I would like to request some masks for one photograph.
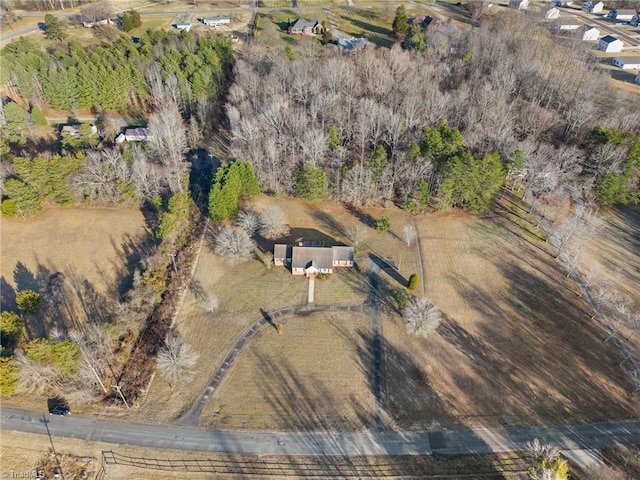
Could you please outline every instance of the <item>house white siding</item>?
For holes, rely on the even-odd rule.
[[[527,0],[509,0],[508,8],[521,9],[527,9],[529,5],[529,1]]]
[[[545,15],[545,18],[550,19],[556,19],[559,17],[560,13],[560,12],[557,7],[556,9],[555,7],[548,10]]]
[[[590,28],[583,32],[582,39],[584,41],[591,41],[598,40],[600,33],[598,29],[596,28]]]
[[[621,52],[623,47],[623,42],[620,40],[615,38],[610,35],[606,35],[605,37],[601,38],[598,44],[598,49],[605,52]]]
[[[613,64],[618,67],[624,69],[640,69],[640,56],[635,56],[633,57],[617,57],[613,59]]]

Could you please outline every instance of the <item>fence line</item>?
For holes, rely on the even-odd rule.
[[[356,464],[348,457],[292,457],[284,461],[273,459],[163,459],[125,455],[110,451],[102,451],[102,465],[96,480],[103,480],[107,478],[106,467],[112,465],[120,465],[153,470],[190,473],[206,473],[226,476],[247,475],[258,477],[275,477],[324,478],[328,477],[345,478],[367,478],[372,479],[388,477],[403,478],[430,478],[434,479],[477,478],[505,478],[504,475],[513,475],[526,472],[519,461],[519,457],[501,459],[494,465],[486,464],[486,471],[478,471],[474,467],[474,473],[459,472],[455,473],[436,473],[436,467],[443,465],[407,465],[403,462],[383,462]]]

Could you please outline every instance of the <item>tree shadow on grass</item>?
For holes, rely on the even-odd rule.
[[[347,235],[343,224],[337,220],[334,216],[324,210],[315,206],[308,206],[308,212],[320,226],[324,228],[332,235],[338,237],[345,238]]]
[[[604,341],[604,331],[589,318],[584,301],[566,291],[558,291],[544,276],[533,273],[503,258],[499,265],[510,286],[498,292],[460,281],[456,287],[471,307],[485,318],[493,321],[478,322],[473,333],[454,322],[447,322],[441,328],[442,337],[456,350],[468,358],[466,383],[461,390],[474,394],[474,401],[494,406],[495,414],[501,417],[516,413],[516,421],[531,423],[568,423],[601,421],[634,417],[638,413],[629,396],[621,395],[620,390],[633,391],[633,385],[620,366],[621,355],[613,346]],[[517,320],[512,317],[517,311]]]
[[[366,226],[370,228],[375,228],[377,220],[374,217],[363,211],[361,209],[350,204],[344,204],[346,210],[350,213],[357,219]]]

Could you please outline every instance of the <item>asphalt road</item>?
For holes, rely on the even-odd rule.
[[[347,433],[307,432],[297,433],[211,430],[191,427],[137,424],[70,415],[65,417],[51,416],[47,413],[23,410],[17,408],[3,407],[0,413],[0,429],[87,440],[149,447],[237,454],[298,456],[303,455],[332,455],[351,456],[370,455],[441,454],[450,455],[478,453],[521,451],[527,441],[537,438],[543,443],[552,444],[563,450],[593,449],[620,444],[640,444],[640,421],[628,421],[570,426],[542,427],[510,427],[506,428],[432,432],[351,432]]]

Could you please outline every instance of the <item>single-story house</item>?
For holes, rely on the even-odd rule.
[[[546,19],[557,19],[560,15],[560,11],[557,7],[553,7],[546,11],[545,16]]]
[[[181,30],[190,31],[192,27],[192,23],[190,22],[180,22],[175,24],[172,26],[178,30]]]
[[[604,3],[601,1],[595,0],[591,0],[593,1],[583,1],[581,9],[582,11],[586,11],[592,13],[598,13],[602,12],[604,7]]]
[[[597,28],[585,25],[583,25],[578,31],[579,38],[584,41],[593,41],[598,40],[599,36],[600,36],[600,32]]]
[[[130,128],[119,134],[115,139],[116,143],[122,143],[125,141],[131,142],[142,141],[148,141],[152,136],[152,135],[149,129],[144,127],[139,127],[135,128]]]
[[[613,59],[613,64],[618,67],[624,69],[640,69],[640,56],[629,56],[625,57],[617,57]]]
[[[621,21],[632,21],[633,17],[637,15],[637,12],[633,9],[613,9],[608,13],[607,17],[608,17],[614,20]]]
[[[554,5],[555,6],[557,7],[568,8],[572,6],[572,1],[570,0],[565,0],[567,1],[561,0],[555,0]]]
[[[636,75],[635,79],[635,83],[639,85],[640,85],[640,72]]]
[[[67,125],[62,127],[61,130],[61,134],[65,134],[73,136],[78,136],[80,132],[80,124],[77,124],[73,125]],[[96,126],[95,125],[91,125],[91,133],[96,134],[97,134],[98,131]]]
[[[231,23],[231,21],[230,17],[222,16],[214,16],[216,17],[206,18],[201,18],[200,21],[204,24],[208,26],[218,27],[223,25],[227,25]]]
[[[630,21],[630,24],[633,26],[639,26],[640,24],[640,14],[636,14]]]
[[[623,42],[616,38],[611,35],[606,35],[600,39],[598,45],[598,49],[605,52],[621,52],[623,47]]]
[[[509,0],[508,7],[510,8],[519,9],[517,10],[527,9],[529,5],[529,1],[527,0]]]
[[[111,19],[107,18],[97,21],[89,22],[83,21],[82,25],[86,28],[92,28],[97,26],[106,25],[111,25],[114,23]]]
[[[325,31],[320,22],[316,21],[308,21],[302,18],[298,18],[292,23],[288,26],[287,33],[294,35],[308,35],[321,34]]]
[[[338,46],[343,50],[358,50],[367,48],[369,45],[369,41],[365,38],[359,38],[351,37],[349,38],[339,38],[337,42]]]
[[[313,246],[277,244],[274,247],[274,265],[279,266],[290,265],[291,269],[293,275],[308,275],[309,273],[332,274],[335,267],[353,267],[354,263],[354,251],[353,247],[343,246],[323,247]]]
[[[557,19],[553,21],[551,25],[553,29],[566,31],[569,30],[577,30],[582,24],[574,17],[562,17]]]

